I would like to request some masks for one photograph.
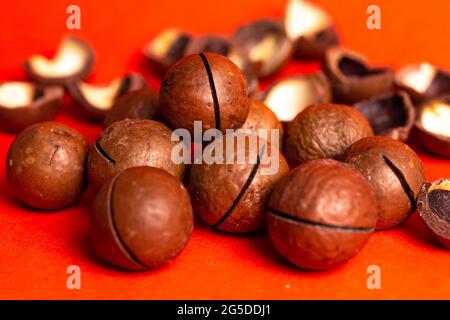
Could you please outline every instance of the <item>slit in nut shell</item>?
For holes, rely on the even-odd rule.
[[[80,105],[84,108],[86,114],[94,119],[102,120],[110,109],[112,108],[117,98],[118,98],[129,92],[135,91],[143,88],[147,86],[145,79],[140,74],[134,73],[130,73],[121,78],[116,78],[106,85],[94,85],[80,81],[73,82],[68,85],[68,89],[71,95],[76,101]]]
[[[13,131],[19,131],[33,124],[50,120],[54,117],[59,110],[63,98],[64,92],[63,88],[58,86],[52,86],[42,87],[29,82],[12,81],[0,83],[0,129],[5,129]]]
[[[63,39],[56,54],[50,59],[41,55],[33,55],[23,63],[26,72],[30,78],[40,83],[51,84],[66,84],[68,81],[76,79],[85,79],[89,74],[93,66],[94,60],[94,53],[87,43],[76,37],[70,36]]]

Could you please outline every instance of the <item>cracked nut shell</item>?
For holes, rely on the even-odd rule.
[[[91,218],[92,232],[92,239],[95,251],[99,257],[116,266],[127,269],[139,271],[159,267],[169,262],[179,255],[186,245],[193,230],[193,213],[188,193],[180,181],[165,171],[157,168],[147,167],[133,167],[125,170],[117,175],[102,187],[95,200]]]
[[[80,81],[76,81],[70,82],[67,86],[69,92],[72,97],[83,109],[85,114],[92,119],[102,121],[106,115],[111,109],[118,98],[129,92],[135,91],[147,87],[147,84],[143,76],[137,73],[129,73],[121,78],[117,78],[106,85],[93,85]]]
[[[296,76],[282,79],[276,82],[267,89],[260,99],[275,113],[279,120],[285,123],[292,121],[300,112],[310,105],[318,103],[329,103],[332,99],[332,94],[330,85],[327,78],[321,71],[313,74]]]
[[[331,269],[354,256],[358,253],[373,233],[377,219],[376,202],[372,191],[366,179],[356,170],[350,166],[331,159],[319,159],[300,166],[292,170],[277,183],[270,197],[267,219],[269,234],[276,249],[292,263],[304,269],[321,270]]]
[[[372,136],[373,132],[369,123],[362,113],[349,106],[334,104],[317,104],[308,107],[296,116],[296,118],[288,125],[285,144],[284,146],[287,159],[294,164],[304,163],[313,160],[324,158],[329,158],[340,159],[344,154],[349,146],[360,139],[365,137]]]
[[[415,152],[404,143],[387,137],[377,136],[379,137],[370,137],[362,139],[353,144],[349,149],[343,160],[352,165],[357,169],[368,179],[369,183],[374,191],[378,204],[378,212],[379,216],[377,225],[377,229],[385,229],[394,227],[398,225],[411,215],[416,209],[416,200],[425,178],[425,172],[421,161]]]
[[[160,120],[162,116],[159,105],[159,92],[153,89],[147,88],[131,92],[130,92],[118,98],[111,110],[106,115],[103,124],[105,128],[116,122],[127,119],[138,119],[142,120],[146,119],[155,120]]]
[[[418,107],[418,116],[414,128],[414,136],[426,150],[436,155],[443,157],[450,158],[450,94],[441,98],[428,101]]]
[[[421,217],[433,235],[440,244],[446,248],[450,249],[450,179],[439,179],[431,183],[426,183],[423,185],[419,195],[417,204],[419,213]]]
[[[171,66],[183,57],[187,46],[192,39],[191,35],[180,30],[171,28],[161,31],[144,49],[144,55],[151,63],[157,67],[158,71],[164,72]]]
[[[13,131],[20,131],[33,124],[51,120],[58,112],[62,103],[64,92],[63,88],[58,86],[49,86],[43,87],[27,82],[20,82],[13,81],[0,83],[0,129],[5,129]]]
[[[394,80],[394,74],[392,70],[388,68],[373,68],[368,65],[365,57],[353,51],[340,47],[332,47],[327,50],[324,59],[323,68],[329,79],[332,87],[334,100],[338,102],[352,104],[372,97],[389,93],[393,90]]]
[[[264,227],[267,201],[273,186],[289,169],[287,163],[277,148],[273,148],[264,140],[253,135],[244,133],[239,133],[222,136],[207,146],[208,150],[224,150],[220,158],[222,163],[204,163],[192,165],[190,174],[188,187],[191,197],[194,210],[209,224],[221,230],[235,233],[254,232]],[[237,145],[240,138],[246,139],[245,147],[241,148]],[[234,143],[234,152],[231,156],[226,149]],[[274,172],[269,172],[270,168],[274,164],[268,160],[279,162],[273,167]],[[240,163],[236,161],[241,156],[245,156],[245,161]],[[224,157],[234,156],[231,163]],[[274,152],[278,153],[278,158],[273,159]],[[254,161],[249,160],[253,151]],[[252,152],[250,142],[255,147]]]
[[[287,37],[282,24],[278,20],[262,19],[242,26],[236,30],[233,36],[234,41],[245,53],[250,63],[254,65],[257,72],[257,76],[260,78],[271,76],[281,69],[286,64],[290,58],[292,53],[292,43]]]
[[[138,166],[149,166],[161,168],[167,171],[176,177],[182,179],[185,169],[185,164],[175,164],[171,158],[172,149],[177,143],[170,140],[172,132],[168,127],[161,123],[153,120],[123,120],[113,124],[104,130],[90,151],[88,159],[88,173],[89,181],[94,189],[98,191],[105,182],[126,168]]]
[[[395,93],[374,97],[368,100],[359,102],[353,106],[362,113],[369,121],[374,131],[375,135],[387,136],[397,140],[404,141],[408,139],[416,117],[415,108],[408,94],[404,91],[400,91]]]
[[[33,55],[23,63],[25,71],[30,78],[38,83],[47,84],[55,84],[64,85],[73,80],[83,80],[88,76],[92,69],[95,58],[94,52],[88,44],[78,37],[68,36],[63,39],[60,44],[58,50],[51,60],[41,55]]]
[[[239,68],[232,62],[223,56],[213,53],[203,53],[187,56],[172,66],[166,74],[161,85],[160,96],[161,110],[168,124],[173,128],[184,128],[194,135],[194,121],[202,121],[202,130],[215,128],[223,132],[227,129],[235,129],[241,127],[244,123],[248,114],[247,83]]]
[[[425,62],[417,65],[407,65],[395,73],[395,83],[399,88],[408,92],[416,103],[422,103],[428,100],[437,98],[443,95],[450,94],[450,72],[446,70],[437,67],[429,63]]]
[[[88,154],[88,143],[82,135],[68,126],[54,122],[44,122],[28,127],[18,135],[10,147],[6,159],[6,175],[9,186],[15,196],[28,205],[35,208],[49,210],[61,209],[75,203],[83,193],[87,185],[86,174],[86,161]]]

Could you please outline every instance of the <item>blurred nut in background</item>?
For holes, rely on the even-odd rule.
[[[103,131],[90,152],[87,166],[89,181],[94,189],[98,191],[103,184],[124,169],[137,166],[149,166],[161,168],[167,171],[176,177],[182,179],[186,167],[183,163],[177,164],[172,161],[171,154],[173,148],[177,143],[170,140],[172,132],[168,127],[161,123],[153,120],[123,120],[114,123]]]
[[[403,91],[398,91],[400,92],[380,96],[376,96],[368,100],[359,102],[353,106],[363,114],[369,121],[374,131],[374,135],[384,135],[400,141],[406,141],[408,138],[415,121],[415,108],[408,94]]]
[[[156,66],[159,72],[164,72],[171,66],[183,57],[187,46],[191,40],[191,35],[177,29],[166,29],[159,33],[144,49],[144,55],[148,58],[150,62]]]
[[[242,26],[236,30],[233,36],[233,40],[240,48],[244,50],[250,63],[254,65],[259,78],[266,77],[273,75],[283,67],[288,61],[292,53],[292,43],[287,37],[282,24],[277,20],[261,19]]]
[[[410,93],[410,94],[415,102],[423,102],[426,100],[433,99],[446,94],[450,94],[450,73],[447,71],[439,68],[429,63],[423,63],[416,65],[408,65],[396,72],[395,78],[395,82],[398,87]]]
[[[418,107],[418,116],[415,125],[415,137],[426,150],[434,154],[445,157],[450,158],[450,94],[437,99],[426,102]]]
[[[331,90],[328,80],[322,72],[320,72],[310,75],[304,75],[291,77],[282,79],[270,86],[262,95],[261,99],[276,115],[280,121],[286,123],[291,121],[303,110],[309,105],[317,103],[326,103],[331,102],[332,97]]]
[[[88,83],[80,81],[74,81],[69,83],[67,87],[69,92],[73,98],[84,110],[86,115],[91,118],[102,122],[107,113],[113,106],[117,99],[128,92],[139,90],[147,86],[147,84],[143,76],[137,73],[129,73],[121,78],[117,78],[106,85],[92,85]]]
[[[94,53],[88,44],[79,38],[70,36],[63,39],[57,52],[51,60],[41,55],[33,55],[24,62],[24,68],[29,77],[38,83],[51,84],[66,84],[70,81],[77,80],[84,80],[89,74],[93,66],[95,58]]]
[[[48,86],[42,87],[29,82],[12,81],[0,83],[0,130],[5,129],[15,131],[20,131],[33,124],[46,121],[52,120],[59,110],[63,100],[64,91],[62,87],[58,86]]]
[[[328,48],[325,55],[323,68],[329,79],[332,87],[334,100],[338,102],[351,104],[376,96],[389,93],[393,90],[393,82],[394,74],[392,70],[388,68],[372,68],[367,63],[365,57],[353,51],[340,47]]]

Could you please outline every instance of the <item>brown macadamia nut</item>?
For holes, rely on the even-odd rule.
[[[353,144],[348,150],[343,160],[352,165],[357,169],[366,177],[374,192],[377,199],[379,216],[377,225],[377,229],[385,229],[397,226],[413,213],[416,209],[416,200],[425,178],[425,172],[421,161],[415,152],[404,143],[387,137],[377,136],[379,137],[368,137],[360,140]]]
[[[88,144],[85,138],[79,133],[66,125],[54,122],[44,122],[28,127],[17,136],[9,149],[6,161],[6,175],[9,186],[13,194],[23,202],[35,208],[49,210],[60,209],[75,203],[83,193],[87,185],[85,168],[88,154]]]
[[[185,169],[184,163],[177,164],[173,162],[171,157],[172,149],[178,143],[171,140],[172,131],[162,123],[152,120],[124,120],[115,123],[104,130],[90,151],[88,161],[88,173],[89,181],[94,189],[98,191],[105,182],[126,168],[138,166],[149,166],[161,168],[167,171],[176,177],[182,179]]]
[[[236,233],[251,232],[256,231],[264,227],[267,201],[273,186],[288,170],[287,164],[277,147],[273,148],[264,140],[254,135],[243,133],[236,133],[222,136],[207,146],[204,153],[209,152],[217,154],[218,161],[211,163],[192,164],[189,180],[189,191],[191,195],[194,210],[209,224],[221,230]],[[243,141],[245,145],[238,144]]]
[[[350,166],[330,159],[319,159],[300,166],[292,170],[277,183],[270,197],[268,216],[268,228],[270,237],[277,250],[291,262],[302,268],[316,270],[324,270],[333,268],[354,256],[358,253],[373,233],[377,219],[376,201],[372,191],[364,176]]]
[[[139,271],[162,266],[175,258],[185,247],[193,229],[193,214],[188,192],[179,180],[162,169],[150,167],[133,167],[122,171],[103,186],[95,200],[92,215],[92,238],[95,251],[99,257],[116,266],[127,269]]]
[[[295,54],[298,58],[315,59],[322,59],[328,47],[338,45],[340,41],[331,17],[325,10],[312,1],[298,0],[289,0],[286,6],[284,20],[284,25],[287,35],[294,43],[294,50]]]
[[[298,115],[288,126],[285,144],[285,151],[287,159],[294,164],[304,163],[315,159],[328,158],[340,159],[350,145],[362,138],[373,135],[372,129],[369,123],[362,113],[351,107],[345,105],[329,104],[317,104],[308,107]]]

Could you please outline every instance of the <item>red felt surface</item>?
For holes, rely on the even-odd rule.
[[[8,147],[14,138],[13,134],[0,132],[0,288],[0,298],[117,299],[121,298],[154,299],[178,298],[187,299],[205,298],[214,299],[253,298],[261,299],[406,298],[450,298],[450,253],[435,243],[416,213],[399,228],[376,233],[358,256],[335,270],[318,273],[301,271],[286,263],[274,249],[264,232],[255,235],[235,236],[213,231],[199,220],[189,243],[184,252],[171,264],[158,270],[141,273],[126,272],[107,266],[94,256],[89,240],[89,211],[93,195],[91,191],[87,192],[80,203],[70,208],[52,213],[38,212],[16,202],[6,187],[4,161]],[[164,27],[175,26],[197,33],[215,32],[228,33],[241,23],[260,17],[276,17],[282,15],[285,0],[219,1],[196,0],[148,1],[77,1],[82,11],[82,31],[69,31],[65,29],[66,9],[71,1],[17,1],[2,2],[0,17],[0,80],[25,79],[20,62],[33,53],[52,54],[62,36],[69,33],[80,35],[92,44],[98,56],[91,82],[105,82],[129,69],[143,72],[152,85],[158,86],[158,79],[150,73],[140,51],[144,43]],[[426,60],[450,68],[450,51],[448,15],[450,3],[445,0],[423,2],[378,0],[382,13],[382,30],[370,31],[365,27],[366,7],[373,2],[361,0],[338,1],[319,0],[333,14],[346,45],[367,55],[372,62],[397,68],[404,64]],[[55,119],[79,129],[92,143],[100,132],[100,126],[85,121],[79,114],[77,107],[67,98],[62,111]],[[450,176],[450,161],[427,155],[415,147],[424,163],[428,180]],[[381,267],[381,290],[370,290],[366,288],[367,268],[370,264]],[[68,265],[78,265],[81,269],[81,290],[69,290],[66,286]],[[279,76],[310,72],[317,68],[317,63],[292,62]]]

